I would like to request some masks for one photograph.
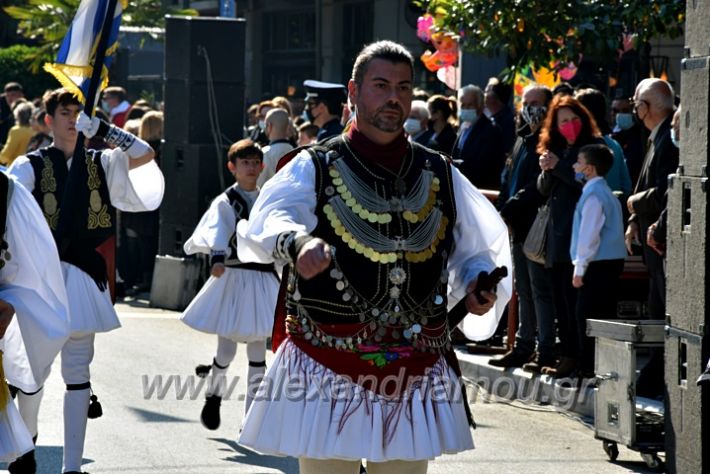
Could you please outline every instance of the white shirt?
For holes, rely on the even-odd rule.
[[[605,221],[602,205],[599,199],[595,195],[590,195],[585,201],[581,213],[581,218],[577,240],[576,257],[573,261],[574,267],[574,276],[584,276],[589,263],[598,251],[600,245],[601,231]],[[603,177],[598,176],[591,179],[585,183],[585,187],[596,181],[603,179]]]

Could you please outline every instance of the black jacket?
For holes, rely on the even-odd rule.
[[[431,135],[429,142],[425,146],[436,151],[443,152],[450,156],[456,137],[456,132],[451,124],[447,123],[440,133],[437,135]]]
[[[539,138],[539,132],[525,136],[518,136],[514,146],[511,158],[507,163],[503,173],[501,189],[497,202],[501,215],[510,228],[513,243],[523,243],[526,237],[537,213],[538,208],[545,200],[537,188],[537,179],[541,171],[539,164],[539,159],[536,149]]]
[[[460,131],[451,153],[454,162],[465,176],[478,188],[496,190],[500,190],[501,174],[505,160],[504,142],[501,130],[492,123],[486,116],[482,115],[476,122],[468,134],[462,147],[459,149],[459,143],[462,138],[463,130]]]
[[[546,248],[546,259],[545,266],[550,267],[557,262],[571,262],[570,249],[574,211],[582,191],[582,184],[575,180],[575,173],[572,167],[577,160],[578,151],[584,145],[594,143],[604,144],[602,137],[586,143],[578,143],[561,150],[551,150],[558,156],[560,160],[553,170],[544,171],[539,175],[537,183],[538,189],[543,196],[548,196],[548,201],[550,208],[550,220],[548,224]]]
[[[638,222],[641,232],[641,240],[645,241],[646,231],[650,225],[658,219],[662,210],[666,207],[668,176],[676,171],[679,161],[679,150],[672,142],[670,134],[672,113],[661,124],[653,142],[653,155],[641,169],[641,173],[633,195],[629,199],[633,202],[634,213],[629,220]]]

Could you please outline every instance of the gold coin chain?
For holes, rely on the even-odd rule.
[[[445,236],[448,220],[446,216],[442,216],[440,225],[436,236],[429,247],[422,251],[416,252],[378,252],[358,241],[345,227],[337,216],[330,204],[326,204],[322,209],[325,214],[336,235],[340,237],[351,249],[364,256],[375,263],[394,263],[399,259],[403,258],[412,263],[424,262],[433,256],[439,243]]]

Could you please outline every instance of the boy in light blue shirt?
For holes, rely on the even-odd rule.
[[[616,296],[617,283],[623,268],[626,251],[624,240],[624,229],[621,205],[610,189],[604,177],[612,167],[614,158],[610,149],[605,145],[596,144],[584,146],[580,149],[577,161],[573,166],[577,179],[584,183],[583,193],[575,207],[570,252],[574,267],[573,286],[579,289],[576,310],[576,317],[579,346],[580,376],[593,376],[594,352],[593,340],[586,336],[586,320],[590,318],[612,319],[616,317]]]

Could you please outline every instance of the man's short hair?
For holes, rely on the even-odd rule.
[[[361,50],[356,59],[353,67],[351,79],[358,85],[362,84],[370,62],[375,59],[382,59],[395,64],[403,63],[408,65],[412,73],[412,80],[414,71],[414,61],[412,55],[404,46],[389,40],[384,40],[369,44]]]
[[[288,112],[282,108],[279,107],[272,109],[265,115],[265,121],[268,125],[270,123],[277,130],[281,131],[285,131],[288,127],[290,118]]]
[[[536,83],[531,83],[526,86],[523,90],[522,96],[523,96],[530,91],[537,91],[543,94],[544,98],[545,106],[549,106],[549,105],[553,98],[553,94],[551,89],[548,86]]]
[[[6,84],[5,83],[4,90],[5,93],[10,92],[23,92],[23,88],[21,84],[17,82],[10,82]]]
[[[32,103],[27,101],[24,101],[14,106],[13,113],[15,117],[18,125],[23,126],[30,126],[30,120],[32,116],[34,111],[34,107]]]
[[[117,86],[112,86],[104,89],[103,94],[108,95],[122,101],[126,100],[127,95],[126,91],[123,87]]]
[[[318,126],[310,122],[305,122],[298,127],[298,132],[306,135],[312,138],[316,138],[318,134],[319,130]]]
[[[656,78],[646,78],[640,82],[637,86],[635,93],[636,99],[641,97],[658,110],[670,113],[673,112],[675,103],[674,100],[675,98],[672,86],[666,81]]]
[[[594,166],[598,175],[601,176],[606,176],[612,167],[613,165],[614,157],[609,147],[601,144],[590,144],[582,147],[579,152],[584,158],[588,164]]]
[[[64,88],[60,88],[49,92],[43,98],[44,107],[48,115],[54,117],[56,110],[59,105],[65,106],[76,105],[81,109],[83,107],[81,103],[74,93]]]
[[[411,109],[410,116],[412,111],[418,116],[419,120],[427,120],[431,117],[428,109],[427,102],[420,100],[413,100],[411,105]]]
[[[237,159],[238,159],[255,157],[263,161],[263,152],[260,146],[249,138],[238,141],[231,145],[228,151],[227,155],[229,162],[235,164]]]
[[[460,102],[464,95],[469,93],[473,93],[476,98],[479,107],[483,108],[484,102],[484,94],[480,87],[470,84],[462,87],[458,92],[457,97]]]

